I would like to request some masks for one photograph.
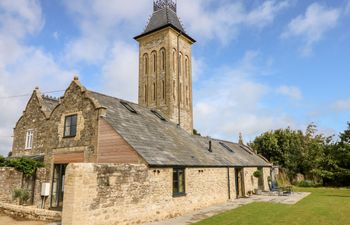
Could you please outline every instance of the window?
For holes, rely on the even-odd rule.
[[[181,196],[185,195],[185,169],[181,168],[174,168],[173,171],[173,196]]]
[[[185,78],[187,78],[188,74],[188,59],[186,55],[185,64]]]
[[[181,104],[182,103],[182,99],[183,93],[182,89],[182,85],[180,82],[180,91],[179,96]]]
[[[119,102],[127,109],[131,112],[137,114],[137,112],[133,107],[129,105],[129,103],[123,101]]]
[[[157,116],[160,120],[165,121],[167,120],[159,113],[159,112],[155,110],[151,110],[152,113]]]
[[[179,59],[179,71],[180,77],[182,74],[182,66],[183,58],[182,60],[182,55],[180,52]]]
[[[146,53],[144,56],[144,73],[147,75],[149,71],[148,66],[149,68],[148,56]]]
[[[144,94],[145,100],[144,98],[146,105],[147,103],[147,85],[145,85],[144,90]]]
[[[188,92],[188,86],[186,86],[186,94],[185,92],[186,98],[186,104],[188,107],[189,103]]]
[[[234,153],[234,151],[228,146],[224,143],[223,142],[219,142],[220,144],[221,145],[230,152]]]
[[[176,98],[175,85],[175,81],[173,81],[173,97],[174,101]]]
[[[69,115],[71,116],[67,116],[66,115],[65,120],[64,137],[74,137],[76,136],[77,124],[77,115]]]
[[[161,61],[162,69],[164,72],[165,70],[166,60],[165,51],[163,48],[161,51],[162,63]]]
[[[162,80],[162,96],[164,100],[165,98],[165,82],[166,81]]]
[[[155,52],[153,55],[153,72],[156,72],[157,66],[157,56]]]
[[[153,101],[156,101],[156,85],[157,84],[153,83]]]
[[[25,149],[27,150],[32,149],[33,141],[33,131],[34,130],[30,129],[28,130],[27,130],[26,134]]]
[[[175,71],[176,67],[176,51],[174,48],[173,53],[173,69],[174,73],[176,70]]]

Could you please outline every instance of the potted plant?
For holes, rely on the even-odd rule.
[[[260,179],[262,176],[263,175],[261,171],[259,170],[258,170],[254,172],[253,175],[254,177]],[[255,189],[255,194],[260,195],[262,194],[262,190],[259,188],[257,189]]]

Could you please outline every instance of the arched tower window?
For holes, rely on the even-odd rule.
[[[144,54],[144,58],[143,56],[144,60],[144,74],[146,74],[147,75],[149,71],[149,63],[148,54]]]
[[[175,80],[173,80],[173,100],[176,100],[176,96],[175,87]]]
[[[153,83],[153,101],[156,101],[156,85],[157,84]]]
[[[182,68],[183,64],[182,66],[183,62],[183,59],[182,54],[180,51],[179,62],[179,67],[180,77],[182,74]]]
[[[165,71],[166,65],[166,58],[165,49],[161,49],[161,65],[162,71]]]
[[[154,52],[152,53],[153,57],[153,72],[156,73],[157,69],[157,56],[156,52]]]
[[[177,50],[173,49],[173,61],[172,59],[173,63],[173,70],[175,73],[176,69],[176,63],[177,59],[176,55],[176,51]]]
[[[147,105],[147,85],[145,85],[144,88],[144,100]]]
[[[162,80],[162,95],[163,101],[165,98],[165,82],[166,81]]]
[[[185,60],[185,76],[186,80],[188,76],[188,71],[189,73],[188,68],[188,58],[186,55]]]
[[[186,98],[186,104],[188,107],[189,103],[189,97],[188,86],[186,86],[186,94],[185,92]]]

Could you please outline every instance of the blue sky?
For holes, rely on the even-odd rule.
[[[240,131],[247,141],[268,130],[289,126],[296,129],[303,129],[312,122],[319,126],[319,130],[328,134],[335,134],[345,129],[350,116],[350,98],[349,94],[350,72],[350,0],[325,1],[293,0],[246,1],[240,0],[178,0],[178,13],[188,34],[198,41],[193,47],[193,86],[195,127],[204,135],[236,141]],[[10,150],[12,129],[22,112],[29,97],[9,98],[2,97],[31,93],[35,86],[39,86],[42,92],[65,89],[75,74],[79,75],[81,81],[87,88],[137,102],[138,56],[138,45],[132,38],[142,32],[152,11],[152,0],[125,1],[121,0],[17,0],[1,0],[0,5],[0,107],[5,110],[0,111],[0,153],[5,154]]]

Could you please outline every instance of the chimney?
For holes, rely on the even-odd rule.
[[[212,142],[213,141],[209,140],[209,146],[208,151],[211,152],[212,152]]]
[[[243,136],[242,138],[242,134],[240,131],[239,136],[239,142],[238,140],[239,145],[244,145]]]

